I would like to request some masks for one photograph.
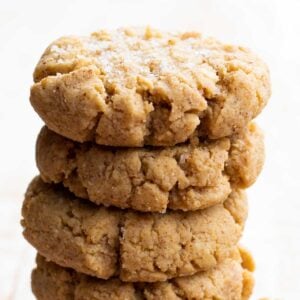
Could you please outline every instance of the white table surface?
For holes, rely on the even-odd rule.
[[[161,1],[156,0],[64,1],[60,0],[42,1],[8,1],[0,0],[0,7],[0,188],[0,300],[25,300],[34,299],[30,290],[30,271],[34,265],[35,252],[21,237],[20,210],[24,192],[28,183],[37,172],[34,160],[34,146],[36,137],[42,123],[29,104],[28,98],[34,65],[49,42],[64,34],[84,34],[102,27],[115,27],[129,25],[152,25],[159,28],[196,29],[225,41],[246,45],[260,54],[268,63],[271,70],[273,86],[273,95],[268,106],[258,120],[266,135],[267,158],[264,170],[257,182],[249,191],[250,214],[242,243],[252,250],[257,263],[255,292],[253,298],[269,297],[271,299],[300,299],[300,138],[300,42],[300,1],[241,0]]]

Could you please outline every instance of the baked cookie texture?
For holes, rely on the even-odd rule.
[[[38,63],[34,72],[34,84],[31,89],[30,101],[34,108],[49,128],[59,134],[79,142],[92,141],[102,145],[138,147],[145,145],[162,146],[171,146],[184,142],[193,136],[207,136],[213,139],[231,135],[243,129],[252,119],[258,115],[266,104],[270,95],[270,84],[268,68],[254,53],[242,47],[224,44],[212,38],[207,38],[196,32],[174,33],[161,32],[148,28],[126,28],[109,31],[98,31],[87,37],[79,37],[73,36],[60,38],[47,48]]]
[[[165,214],[153,213],[143,213],[100,206],[77,198],[63,188],[58,185],[45,184],[38,176],[30,185],[27,191],[22,211],[23,218],[24,236],[44,257],[64,267],[69,267],[82,273],[104,279],[117,276],[123,281],[132,282],[140,281],[145,282],[165,281],[171,278],[189,275],[212,268],[237,252],[236,246],[241,236],[247,215],[247,203],[244,192],[240,190],[235,190],[224,203],[207,209],[191,212],[181,212],[169,211]]]
[[[172,279],[168,281],[156,283],[126,283],[114,278],[106,281],[78,273],[70,269],[64,268],[46,260],[40,255],[37,256],[37,267],[32,273],[32,290],[38,300],[113,300],[177,300],[181,299],[192,300],[213,300],[217,299],[236,300],[244,300],[249,299],[253,289],[254,281],[252,273],[252,258],[249,253],[247,259],[250,260],[250,264],[238,257],[233,258],[229,258],[214,268],[205,272],[201,272],[191,276]]]
[[[196,141],[192,144],[179,145],[168,148],[121,148],[113,149],[89,143],[81,144],[65,138],[44,127],[39,134],[36,149],[36,160],[42,179],[50,183],[62,183],[78,197],[88,199],[97,204],[116,206],[122,208],[130,208],[141,211],[163,212],[168,209],[189,211],[206,208],[224,202],[234,188],[245,188],[254,183],[262,168],[264,160],[264,147],[262,133],[255,124],[250,124],[243,132],[230,138],[202,142]]]

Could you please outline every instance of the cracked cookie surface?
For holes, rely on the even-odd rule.
[[[238,135],[213,141],[198,142],[193,144],[178,145],[174,147],[161,149],[155,148],[113,149],[89,143],[80,144],[58,135],[45,127],[41,130],[36,147],[36,161],[43,180],[50,183],[61,183],[78,197],[88,199],[97,204],[126,208],[130,208],[140,211],[163,212],[167,209],[190,211],[209,207],[224,202],[233,188],[245,188],[251,185],[256,179],[262,168],[264,160],[264,147],[262,133],[256,125],[250,124],[247,129]]]
[[[181,276],[191,275],[214,267],[236,251],[236,246],[242,233],[244,224],[247,217],[247,202],[243,191],[237,190],[231,193],[224,205],[217,205],[207,209],[191,212],[182,212],[168,211],[164,214],[156,213],[141,213],[128,210],[123,211],[119,209],[97,206],[90,202],[75,197],[59,185],[44,184],[38,176],[30,185],[27,191],[22,211],[23,218],[24,236],[44,257],[62,266],[72,268],[79,272],[105,279],[116,276],[120,277],[124,281],[133,282],[138,281],[149,282],[164,281],[170,278]]]
[[[36,67],[34,74],[35,83],[32,87],[30,99],[34,108],[49,128],[61,135],[80,142],[93,141],[101,145],[139,147],[144,145],[169,146],[184,142],[194,135],[203,135],[214,139],[231,135],[243,129],[252,119],[258,115],[266,104],[270,94],[269,72],[265,64],[250,51],[242,47],[223,44],[212,38],[206,38],[195,32],[177,33],[159,32],[149,28],[140,29],[129,28],[109,31],[99,31],[87,37],[63,37],[51,44],[45,51]]]
[[[191,276],[176,278],[164,282],[154,283],[125,283],[116,278],[107,280],[102,280],[81,274],[69,269],[61,267],[51,262],[47,262],[42,256],[37,255],[37,266],[32,273],[32,288],[34,293],[38,300],[107,300],[178,300],[182,299],[189,300],[212,300],[216,299],[237,300],[244,300],[249,299],[253,289],[254,281],[252,273],[253,268],[249,268],[239,256],[227,259],[209,271],[201,272]]]

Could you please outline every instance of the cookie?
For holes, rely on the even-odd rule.
[[[248,269],[244,264],[240,257],[230,258],[221,263],[211,270],[204,272],[200,272],[191,276],[172,279],[168,281],[156,283],[126,283],[114,278],[106,281],[78,273],[70,269],[64,268],[46,260],[38,254],[37,259],[37,266],[32,273],[32,289],[34,294],[38,300],[106,300],[171,300],[181,299],[192,300],[212,300],[216,299],[239,300],[244,300],[249,299],[254,285],[254,281],[252,273],[253,269]]]
[[[130,208],[141,211],[164,212],[167,208],[184,211],[202,209],[221,203],[226,200],[233,188],[239,187],[246,188],[254,182],[261,170],[264,159],[264,151],[263,138],[260,130],[252,123],[242,134],[230,138],[223,138],[219,140],[185,145],[180,145],[164,149],[134,148],[125,149],[121,148],[113,149],[98,145],[89,143],[80,144],[65,138],[44,127],[41,131],[37,141],[36,154],[37,165],[44,181],[57,183],[61,182],[78,197],[88,199],[97,204],[116,206],[122,208]]]
[[[247,215],[247,204],[244,193],[239,190],[232,192],[230,196],[224,205],[217,205],[207,209],[190,212],[181,212],[169,211],[165,214],[155,213],[143,213],[127,210],[97,206],[91,202],[78,199],[61,186],[43,183],[38,176],[30,185],[27,191],[22,211],[23,218],[24,236],[43,256],[59,265],[72,268],[79,272],[100,278],[107,279],[114,276],[119,276],[123,281],[134,282],[138,281],[147,282],[165,281],[170,278],[195,274],[199,271],[207,270],[214,267],[233,253],[240,238]]]
[[[214,139],[231,135],[239,131],[261,112],[270,95],[270,84],[268,68],[255,54],[245,48],[224,44],[212,38],[207,38],[196,32],[176,33],[159,32],[150,28],[134,29],[127,29],[107,31],[99,31],[87,37],[63,37],[51,44],[44,52],[34,71],[34,82],[30,96],[31,104],[49,128],[59,134],[79,142],[92,141],[102,145],[137,147],[146,145],[161,146],[172,146],[186,141],[192,136],[207,136]]]

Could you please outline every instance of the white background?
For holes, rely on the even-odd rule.
[[[29,104],[28,98],[34,66],[45,47],[53,40],[62,35],[69,34],[86,34],[102,27],[115,27],[129,25],[151,25],[158,28],[169,29],[194,29],[223,40],[248,46],[260,54],[270,67],[273,85],[273,95],[268,106],[258,120],[266,135],[267,158],[264,170],[256,184],[249,191],[250,215],[242,242],[253,252],[257,263],[255,292],[253,299],[268,297],[272,299],[300,299],[300,198],[299,194],[300,180],[300,75],[300,42],[300,1],[242,0],[160,1],[151,0],[69,1],[11,1],[0,0],[0,176],[0,300],[33,299],[30,290],[30,271],[34,264],[34,250],[21,238],[20,209],[26,185],[37,172],[34,160],[34,146],[36,137],[42,123]]]

